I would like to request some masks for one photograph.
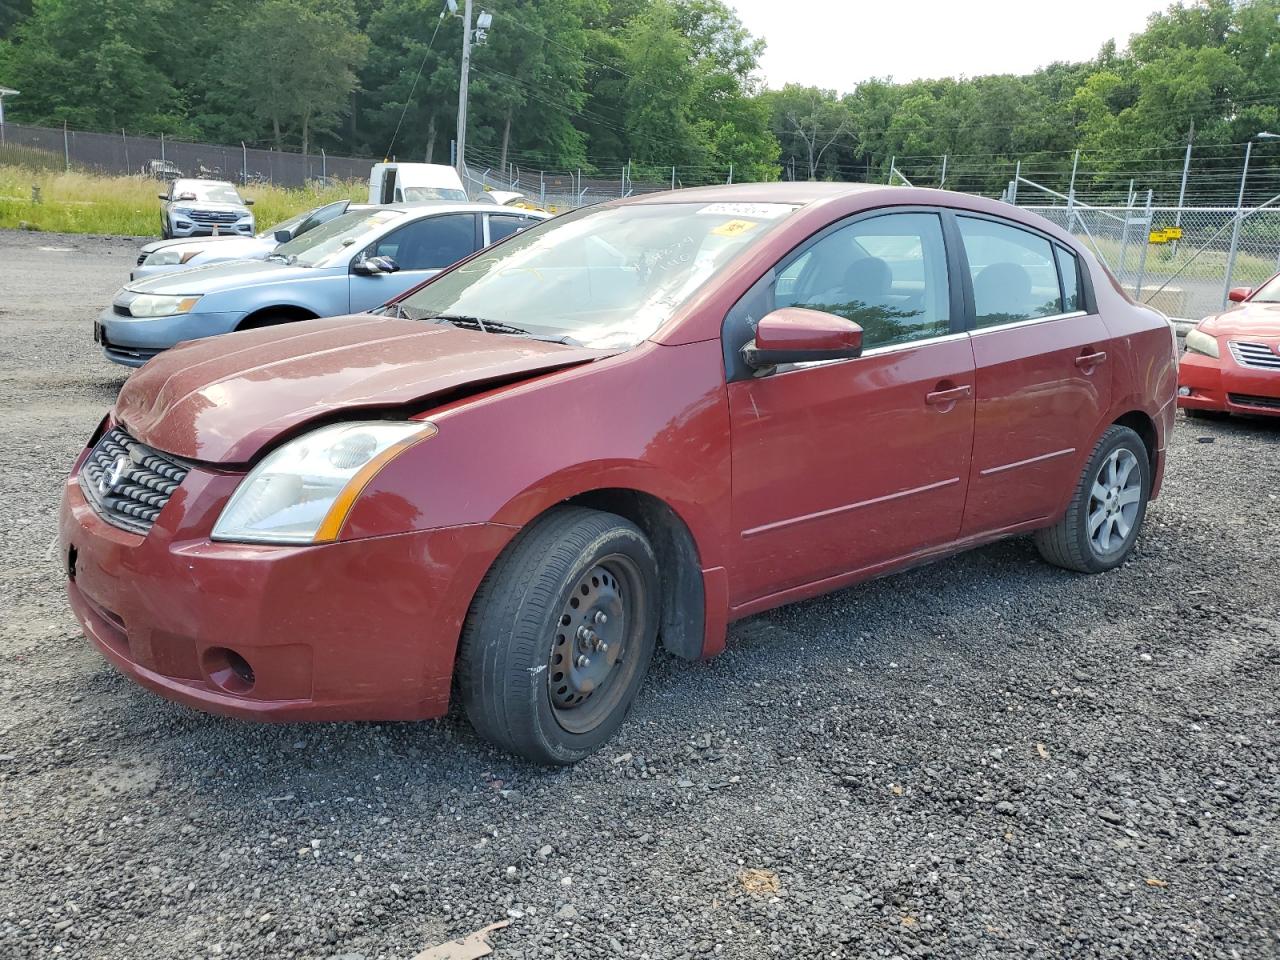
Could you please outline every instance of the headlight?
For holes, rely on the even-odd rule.
[[[335,541],[342,525],[360,492],[383,466],[408,447],[437,433],[437,427],[427,422],[374,421],[337,424],[320,428],[289,442],[267,456],[243,479],[211,531],[214,540],[291,544]]]
[[[179,207],[174,209],[173,212],[177,215],[188,217],[192,215],[193,211],[188,208],[183,208]]]
[[[173,250],[160,250],[148,255],[144,262],[145,266],[163,266],[184,264],[202,252],[198,249],[184,252]]]
[[[173,316],[190,312],[200,299],[199,295],[189,297],[142,294],[134,298],[129,304],[129,310],[132,316],[140,318],[149,318]]]
[[[1215,359],[1219,358],[1219,346],[1216,338],[1196,328],[1188,332],[1185,339],[1185,345],[1188,352],[1200,354]]]

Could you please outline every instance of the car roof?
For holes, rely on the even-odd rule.
[[[353,204],[349,211],[356,209],[382,209],[413,213],[439,214],[456,213],[487,213],[492,214],[496,212],[511,215],[530,215],[536,217],[550,217],[549,212],[500,207],[490,203],[455,203],[435,201],[421,201],[374,205],[365,204],[361,205]]]
[[[679,190],[634,196],[623,202],[634,203],[715,202],[789,203],[804,205],[854,194],[893,188],[875,184],[816,181],[790,181],[786,182],[751,183],[685,188]]]
[[[230,181],[222,180],[195,178],[178,178],[173,182],[177,184],[210,185],[216,185],[235,186]]]

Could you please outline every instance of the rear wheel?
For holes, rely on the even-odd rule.
[[[522,534],[494,564],[475,596],[464,627],[459,657],[459,687],[466,712],[477,732],[497,745],[538,763],[570,764],[592,753],[617,731],[641,686],[654,650],[658,621],[658,578],[655,554],[638,527],[617,515],[575,507],[558,507]]]
[[[1151,486],[1150,467],[1146,448],[1138,434],[1127,427],[1113,424],[1100,438],[1086,466],[1063,519],[1056,526],[1036,532],[1035,543],[1042,557],[1049,563],[1079,572],[1098,573],[1118,567],[1131,553],[1144,517]]]

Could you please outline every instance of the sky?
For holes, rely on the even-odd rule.
[[[1131,34],[1141,31],[1149,14],[1169,7],[1171,0],[918,0],[727,0],[753,35],[768,41],[761,72],[771,88],[791,82],[848,92],[861,81],[876,77],[899,80],[1028,72],[1053,62],[1091,59],[1106,40],[1114,38],[1122,49]]]

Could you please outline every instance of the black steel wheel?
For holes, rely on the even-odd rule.
[[[659,617],[657,564],[650,544],[637,526],[611,513],[565,506],[549,512],[520,535],[495,563],[476,593],[464,627],[458,667],[459,688],[468,717],[479,733],[498,745],[537,762],[564,764],[586,757],[614,734],[633,702],[653,654]]]

